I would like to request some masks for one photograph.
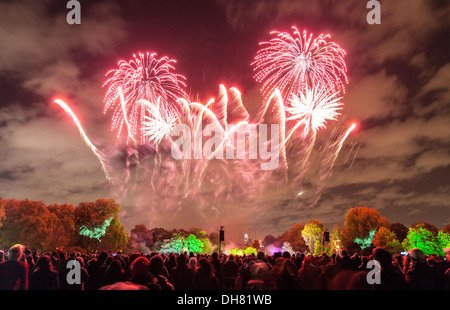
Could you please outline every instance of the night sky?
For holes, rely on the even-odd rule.
[[[369,25],[366,21],[366,1],[304,1],[300,0],[256,1],[227,0],[103,1],[97,0],[81,1],[81,25],[66,24],[66,1],[1,1],[0,9],[0,198],[41,200],[46,203],[73,203],[114,197],[96,158],[83,142],[75,126],[53,101],[57,97],[67,100],[79,118],[92,141],[100,146],[114,143],[114,134],[110,130],[110,119],[103,114],[103,103],[105,72],[116,67],[120,59],[130,60],[133,53],[151,51],[177,60],[176,72],[185,75],[189,92],[203,102],[217,94],[219,83],[240,89],[245,104],[250,113],[256,113],[261,103],[259,85],[254,81],[251,63],[259,47],[258,43],[269,39],[270,30],[289,31],[293,25],[315,34],[326,33],[345,50],[349,82],[343,99],[345,120],[358,122],[357,130],[348,138],[348,147],[353,145],[352,164],[340,157],[316,205],[306,210],[299,201],[281,202],[259,214],[258,223],[233,227],[233,221],[222,223],[208,223],[210,230],[224,224],[232,236],[239,238],[246,232],[257,231],[259,239],[268,234],[279,235],[296,223],[317,219],[330,228],[336,223],[343,225],[346,212],[354,206],[367,206],[377,210],[392,223],[400,222],[408,226],[417,221],[427,221],[440,229],[450,223],[450,73],[449,44],[450,8],[448,1],[422,0],[381,1],[381,25]],[[167,221],[165,228],[206,227],[204,222],[196,222],[194,213],[190,222]],[[139,224],[135,218],[123,222],[127,229]],[[309,182],[316,182],[313,174]]]

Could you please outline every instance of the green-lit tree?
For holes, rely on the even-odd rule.
[[[98,249],[108,251],[114,251],[114,252],[119,250],[123,252],[127,251],[129,246],[128,237],[126,233],[125,229],[120,222],[119,218],[116,213],[112,218],[112,219],[106,229],[105,234],[101,237]]]
[[[166,241],[167,242],[162,243],[158,251],[159,252],[167,254],[172,253],[181,253],[184,251],[188,251],[188,248],[184,246],[184,238],[182,235],[178,234]]]
[[[256,256],[257,252],[257,249],[253,247],[245,247],[242,251],[242,253],[246,255],[247,256],[253,255],[252,254]]]
[[[442,254],[442,248],[440,248],[440,243],[438,237],[431,232],[423,226],[418,225],[414,227],[410,227],[406,238],[402,243],[403,247],[406,249],[418,248],[422,250],[426,255],[435,254]]]
[[[237,256],[242,256],[243,254],[243,250],[238,248],[233,248],[230,250],[230,254]]]
[[[203,244],[195,235],[191,234],[185,239],[185,246],[188,248],[189,252],[192,252],[196,254],[198,253],[202,253],[203,248]]]
[[[106,234],[107,229],[113,220],[117,222],[116,218],[120,209],[120,205],[113,199],[99,199],[94,202],[81,202],[75,209],[75,228],[79,235],[79,245],[88,252],[92,252],[96,250],[102,237]],[[101,246],[103,249],[105,246]]]
[[[186,237],[181,235],[182,234],[177,234],[170,239],[163,243],[160,247],[159,252],[164,253],[173,253],[192,252],[196,254],[198,253],[203,254],[204,246],[205,244],[208,245],[207,241],[203,242],[194,235],[192,234]],[[209,248],[208,248],[204,250],[209,250]]]
[[[440,250],[441,248],[441,253],[439,254],[443,255],[444,254],[443,251],[444,248],[450,248],[450,233],[444,230],[442,230],[438,232],[438,236],[437,237],[439,242]]]

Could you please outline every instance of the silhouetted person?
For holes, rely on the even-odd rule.
[[[87,283],[86,284],[86,289],[91,290],[96,290],[100,288],[101,286],[104,273],[103,265],[108,256],[108,254],[107,253],[103,251],[95,258],[89,261],[89,263],[87,267],[86,268],[89,275],[89,279]]]
[[[441,290],[449,289],[450,288],[446,288],[446,278],[445,273],[450,270],[450,248],[444,248],[443,250],[445,254],[445,260],[441,260],[437,262],[435,267],[436,271],[436,289]]]
[[[222,288],[223,284],[222,267],[222,263],[219,258],[219,256],[217,252],[214,252],[211,256],[211,264],[213,265],[214,271],[215,274],[219,283],[219,288]]]
[[[302,267],[302,263],[304,258],[304,254],[300,253],[301,252],[296,252],[295,257],[293,261],[297,268],[298,269],[300,269]]]
[[[434,280],[434,276],[432,268],[427,264],[425,255],[419,248],[415,248],[408,251],[408,254],[411,259],[411,264],[405,275],[406,280],[408,284],[408,288],[412,290],[433,290],[435,285]]]
[[[171,270],[171,280],[175,290],[187,290],[191,289],[191,285],[194,273],[194,272],[187,264],[187,258],[185,254],[180,254],[177,259],[177,266]]]
[[[258,262],[258,261],[250,266],[251,279],[247,282],[246,287],[247,290],[271,290],[275,289],[275,284],[271,281],[270,272],[270,268],[268,264],[264,262]]]
[[[236,279],[237,279],[239,271],[239,267],[235,259],[234,255],[230,254],[227,260],[222,266],[223,288],[226,289],[234,289]]]
[[[113,260],[109,265],[104,275],[102,283],[102,286],[104,286],[118,282],[120,282],[124,281],[124,271],[122,270],[122,266],[119,260]]]
[[[213,268],[210,262],[205,258],[201,258],[199,262],[199,266],[194,274],[192,285],[192,289],[199,290],[214,290],[218,289],[218,282],[216,277],[213,271]]]
[[[354,262],[349,256],[347,251],[346,250],[342,250],[341,253],[341,258],[339,261],[339,265],[341,269],[351,270],[355,270],[356,269],[354,263]]]
[[[7,256],[7,260],[1,263],[0,264],[0,290],[24,290],[28,288],[28,268],[27,263],[20,260],[23,254],[23,247],[20,245],[13,245],[8,251]]]
[[[142,285],[147,287],[152,290],[157,290],[161,289],[161,288],[156,279],[150,272],[148,259],[142,256],[136,258],[131,265],[131,270],[132,276],[128,281],[138,285]]]
[[[85,267],[84,260],[82,257],[77,257],[73,256],[70,260],[77,260],[80,265],[80,283],[77,283],[69,284],[67,282],[66,278],[64,282],[68,284],[65,286],[66,291],[67,290],[84,290],[87,283],[89,279],[89,275]],[[60,285],[61,287],[61,282]]]
[[[37,261],[30,275],[29,280],[29,290],[59,290],[59,279],[58,272],[53,270],[51,263],[50,257],[46,255],[42,255]]]
[[[381,290],[407,290],[407,284],[404,276],[392,263],[392,258],[391,254],[387,251],[383,249],[378,247],[378,248],[373,249],[373,258],[378,261],[381,267],[380,274],[380,284],[373,283],[373,288]]]
[[[165,268],[169,271],[177,266],[177,260],[174,253],[170,253],[169,256],[168,260],[165,263]],[[169,276],[170,276],[170,272],[169,272]]]
[[[300,289],[307,290],[316,290],[320,289],[320,277],[322,272],[320,268],[315,264],[315,259],[312,257],[305,257],[302,263],[302,267],[298,271],[298,275]]]
[[[165,268],[164,265],[164,261],[161,255],[154,255],[151,259],[149,264],[149,268],[150,272],[157,280],[157,281],[161,288],[161,290],[173,290],[174,288],[172,284],[169,281],[166,276],[162,275]]]
[[[299,280],[297,275],[298,271],[295,265],[287,258],[281,257],[276,258],[273,266],[271,270],[271,276],[275,283],[278,290],[292,290],[299,289],[300,285]]]

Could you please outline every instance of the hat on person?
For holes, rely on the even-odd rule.
[[[415,249],[410,249],[408,252],[409,256],[416,260],[420,262],[425,262],[426,260],[425,253],[424,255],[423,251],[417,248],[413,248]]]

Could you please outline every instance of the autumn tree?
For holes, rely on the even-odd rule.
[[[422,228],[426,229],[432,233],[433,235],[437,236],[439,229],[434,225],[427,222],[421,221],[414,223],[411,226],[411,228]]]
[[[450,224],[449,224],[445,226],[442,230],[450,234]]]
[[[281,248],[282,244],[281,237],[274,237],[273,235],[269,234],[270,235],[266,235],[263,240],[262,243],[265,248],[269,246],[273,245],[274,247]]]
[[[189,236],[191,234],[195,236],[200,239],[201,238],[205,238],[206,236],[206,232],[202,229],[198,227],[192,227],[186,231]]]
[[[402,251],[402,247],[395,233],[389,230],[388,228],[384,227],[380,227],[376,232],[371,242],[376,247],[381,247],[383,248],[392,254],[398,253]]]
[[[217,247],[219,245],[219,241],[220,237],[219,232],[214,231],[216,232],[211,232],[208,237],[211,243],[214,247]]]
[[[260,250],[260,245],[259,240],[254,240],[251,246],[251,247],[257,249],[255,250]]]
[[[366,207],[356,207],[350,209],[345,216],[345,221],[344,225],[351,235],[353,239],[357,238],[364,239],[368,237],[371,231],[376,230],[380,227],[387,227],[389,226],[388,222],[386,218],[381,216],[377,210]]]
[[[3,224],[0,230],[0,241],[2,245],[10,246],[16,243],[20,243],[36,250],[43,251],[53,250],[51,242],[53,235],[54,227],[58,221],[56,215],[50,212],[47,206],[41,201],[33,201],[26,199],[21,201],[12,199],[4,202],[4,217]]]
[[[5,218],[5,206],[7,202],[8,201],[0,197],[0,229],[2,225],[2,222]]]
[[[48,210],[54,215],[56,220],[52,228],[51,237],[49,243],[51,249],[65,249],[74,243],[76,239],[76,233],[74,221],[75,215],[75,207],[70,204],[57,205],[59,204],[53,204],[48,206]]]
[[[142,224],[137,224],[139,225],[135,225],[135,227],[131,229],[130,234],[129,241],[131,248],[133,251],[144,252],[150,252],[153,246],[153,237],[152,233],[148,230],[146,226]]]
[[[306,248],[306,244],[304,239],[302,236],[302,232],[305,226],[303,223],[299,223],[301,224],[295,224],[286,232],[281,235],[281,241],[284,242],[288,242],[292,245],[291,246],[294,251],[299,251]]]
[[[396,222],[397,223],[393,223],[389,226],[389,230],[395,234],[399,242],[401,242],[406,238],[408,231],[408,226],[407,228],[404,224]]]

